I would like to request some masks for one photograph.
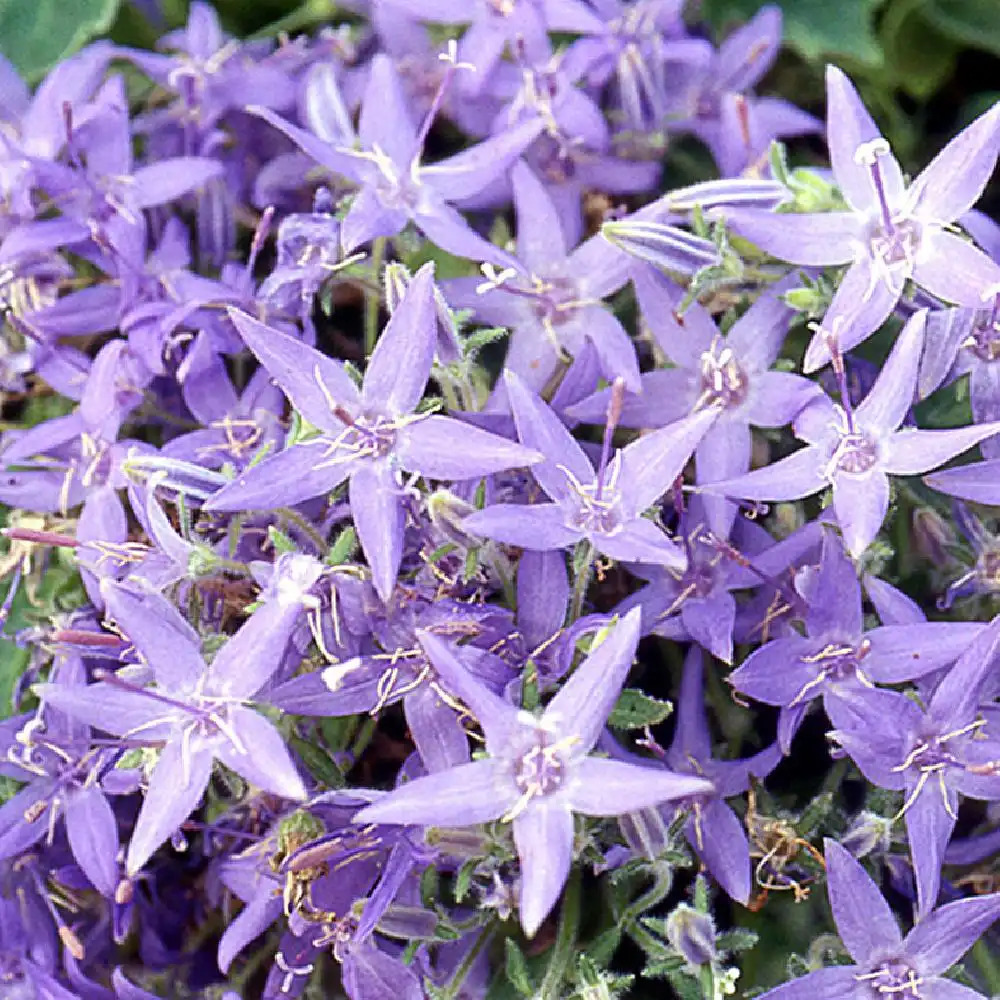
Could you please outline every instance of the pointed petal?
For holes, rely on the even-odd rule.
[[[559,631],[565,620],[570,591],[565,556],[558,550],[542,552],[527,550],[522,555],[518,563],[517,578],[517,623],[529,649],[534,649]]]
[[[496,504],[468,516],[462,521],[462,528],[470,534],[524,548],[544,551],[561,549],[574,544],[584,537],[583,532],[566,524],[566,517],[562,508],[556,504],[517,505],[513,504]]]
[[[524,161],[518,161],[511,170],[511,177],[517,226],[517,255],[532,273],[541,273],[554,262],[565,258],[568,251],[563,234],[562,225],[555,207],[543,184]]]
[[[492,263],[502,268],[513,266],[517,263],[511,255],[481,236],[471,227],[462,214],[444,200],[428,192],[419,209],[414,211],[413,220],[418,229],[436,245],[452,254],[473,260]]]
[[[149,733],[148,725],[155,720],[171,716],[171,710],[161,702],[136,691],[126,690],[104,682],[85,686],[52,683],[33,685],[32,691],[46,703],[74,718],[100,730],[121,736],[142,728],[144,736]]]
[[[846,264],[854,260],[863,231],[863,220],[854,212],[834,212],[821,214],[789,213],[744,209],[726,211],[726,224],[737,234],[777,259],[797,264],[818,266]]]
[[[849,954],[860,965],[865,965],[872,956],[882,952],[895,953],[902,943],[902,935],[890,908],[877,887],[864,869],[847,850],[835,841],[827,839],[825,843],[825,856],[827,864],[829,900],[839,934]]]
[[[116,818],[110,805],[98,785],[84,785],[68,795],[66,802],[66,828],[71,850],[75,859],[97,890],[109,898],[113,896],[119,879],[117,860],[119,844]]]
[[[682,571],[687,563],[683,548],[669,537],[649,519],[638,517],[607,533],[592,532],[588,537],[598,550],[616,561],[641,563],[665,566]]]
[[[575,753],[584,753],[594,746],[604,727],[631,667],[640,633],[641,611],[635,608],[612,628],[604,640],[580,665],[548,705],[543,715],[544,721],[558,731],[577,738],[574,748]]]
[[[263,688],[281,664],[284,653],[304,606],[302,601],[280,593],[257,608],[216,654],[209,669],[209,683],[206,688],[214,693],[237,699],[248,699]]]
[[[149,785],[133,831],[128,850],[126,864],[127,873],[132,876],[138,873],[156,850],[191,814],[199,804],[209,781],[213,763],[212,752],[195,737],[188,743],[180,739],[169,741],[163,749],[150,777]]]
[[[393,202],[386,203],[379,188],[366,186],[357,191],[341,224],[341,249],[345,256],[354,252],[357,248],[378,238],[395,236],[404,229],[409,219],[406,209]]]
[[[508,774],[509,764],[490,758],[469,763],[440,772],[417,778],[398,787],[356,813],[352,822],[457,826],[472,825],[496,820],[517,802],[517,790]]]
[[[1000,431],[1000,422],[986,424],[975,424],[947,430],[919,430],[906,428],[891,436],[883,465],[888,472],[899,475],[909,475],[922,473],[940,465]]]
[[[598,357],[603,375],[610,381],[616,378],[622,378],[629,392],[638,392],[641,388],[640,375],[634,345],[626,330],[610,310],[600,305],[579,310],[578,321],[584,328],[586,337],[593,346]]]
[[[836,473],[833,483],[833,505],[848,550],[854,558],[859,558],[876,537],[884,521],[889,506],[889,479],[879,468],[875,467],[865,476],[856,476],[842,472]]]
[[[676,312],[684,296],[684,290],[651,267],[633,268],[632,279],[641,313],[648,324],[658,344],[670,360],[682,368],[699,370],[701,356],[710,350],[714,341],[719,337],[719,331],[707,310],[696,301],[681,315]]]
[[[681,618],[691,638],[713,656],[728,664],[732,664],[733,646],[733,634],[736,611],[735,598],[727,591],[721,590],[706,598],[692,597],[685,601],[681,608]]]
[[[952,496],[971,501],[991,505],[1000,505],[1000,459],[956,467],[925,477],[925,482],[934,489]]]
[[[698,444],[718,417],[718,409],[704,410],[641,437],[621,450],[622,510],[636,517],[658,500],[673,484],[683,470]]]
[[[525,935],[532,938],[555,905],[564,886],[572,864],[574,831],[572,813],[560,803],[542,796],[533,800],[513,821],[513,833],[521,869],[519,908],[520,921]]]
[[[351,412],[356,412],[360,404],[360,395],[353,381],[341,365],[295,338],[282,333],[235,309],[228,309],[228,315],[242,338],[303,416],[316,427],[337,433],[343,429],[343,424],[331,412],[331,399]]]
[[[916,678],[953,663],[963,654],[985,627],[979,622],[921,622],[923,623],[889,625],[871,630],[865,635],[872,645],[862,667],[871,679],[881,684],[892,684]]]
[[[885,276],[876,273],[871,258],[864,253],[851,265],[841,281],[823,321],[823,330],[837,332],[840,351],[844,353],[869,337],[889,316],[898,302],[904,286],[903,276],[895,273]],[[815,372],[831,360],[824,332],[818,331],[808,346],[803,363],[803,371],[807,374]]]
[[[578,483],[588,484],[594,481],[595,475],[593,467],[580,446],[556,415],[537,395],[526,388],[518,376],[509,371],[503,377],[521,443],[545,456],[544,460],[532,467],[532,474],[550,497],[556,500],[568,499],[572,493],[567,476],[563,469],[567,470]]]
[[[685,827],[685,835],[711,875],[731,898],[745,906],[748,902],[752,886],[749,842],[742,823],[732,809],[719,799],[709,799],[700,807],[700,813],[690,817]]]
[[[357,464],[350,475],[349,496],[352,515],[360,544],[371,569],[373,585],[381,598],[387,601],[392,594],[402,556],[405,514],[394,470],[388,462],[381,461]]]
[[[995,894],[965,899],[945,905],[929,914],[915,926],[905,940],[906,953],[911,956],[919,974],[923,976],[936,976],[945,972],[958,962],[975,943],[1000,917],[1000,894]]]
[[[531,118],[431,166],[424,167],[420,172],[421,180],[433,187],[440,196],[450,201],[472,197],[505,172],[541,132],[544,126],[540,118]]]
[[[920,792],[910,804],[905,813],[905,820],[917,887],[917,910],[918,918],[927,916],[934,908],[939,892],[943,854],[955,825],[953,817],[957,812],[957,796],[950,790],[945,791],[946,786],[939,787],[937,776],[932,774]],[[909,799],[915,789],[914,780],[908,777],[905,793]]]
[[[646,767],[618,760],[596,757],[587,757],[574,764],[572,784],[567,793],[568,802],[575,812],[592,816],[614,816],[636,811],[662,803],[688,797],[713,794],[714,789],[710,782],[692,774],[681,774],[654,766]]]
[[[306,790],[285,745],[284,739],[269,721],[252,709],[237,705],[230,707],[228,717],[229,727],[235,739],[226,739],[215,745],[215,753],[220,761],[258,788],[283,798],[300,801],[306,798]]]
[[[318,163],[335,173],[359,182],[370,167],[370,162],[352,154],[350,150],[339,148],[319,138],[314,134],[296,126],[269,109],[258,106],[252,106],[245,109],[250,113],[264,120],[283,133],[304,152]]]
[[[397,438],[396,453],[403,468],[431,479],[454,481],[471,479],[512,468],[533,466],[544,458],[539,452],[462,421],[447,416],[432,416],[408,425],[399,431]]]
[[[976,308],[983,306],[983,296],[1000,282],[1000,266],[968,240],[944,230],[932,232],[925,238],[930,247],[917,259],[913,272],[913,281],[945,301]]]
[[[498,751],[508,745],[521,724],[519,720],[520,710],[497,695],[476,678],[464,664],[459,653],[440,637],[427,630],[418,630],[417,638],[443,682],[445,687],[469,708],[482,729],[489,749]]]
[[[879,437],[896,429],[901,424],[915,397],[917,377],[924,339],[926,310],[920,310],[909,319],[901,331],[890,353],[869,393],[855,411],[858,422]]]
[[[309,499],[327,494],[341,484],[356,467],[355,463],[337,460],[332,456],[329,439],[321,438],[314,441],[295,445],[264,460],[241,473],[233,481],[211,496],[204,504],[205,510],[234,511],[267,510],[296,504]]]
[[[911,210],[917,216],[942,222],[951,222],[970,209],[980,197],[995,168],[1000,142],[1000,102],[964,129],[942,149],[914,181],[908,193]]]
[[[806,596],[809,604],[805,619],[808,633],[812,638],[821,638],[833,634],[839,634],[846,638],[861,634],[863,623],[860,586],[852,560],[846,554],[842,541],[833,532],[827,531],[824,535],[819,570],[814,579],[814,589]]]
[[[369,75],[361,107],[358,130],[362,145],[367,149],[381,149],[398,168],[406,168],[418,153],[417,134],[410,112],[413,103],[405,96],[399,74],[391,58],[387,54],[379,53],[370,61]]]
[[[404,715],[411,735],[428,773],[439,772],[469,762],[469,743],[462,723],[454,709],[445,703],[437,692],[428,684],[421,684],[403,698]]]
[[[693,645],[689,650],[685,659],[680,691],[677,699],[675,730],[669,754],[700,760],[706,760],[711,757],[711,740],[706,718],[704,698],[704,657],[700,649]]]
[[[815,447],[806,447],[773,464],[752,471],[743,476],[719,483],[701,485],[704,491],[734,497],[758,500],[783,501],[801,499],[817,492],[829,484],[824,472],[824,461],[821,450]]]
[[[877,205],[870,169],[859,161],[856,154],[861,146],[882,137],[848,77],[836,67],[828,65],[826,71],[827,105],[827,136],[831,162],[835,178],[845,198],[854,209],[862,211]],[[898,164],[891,153],[880,157],[879,161],[890,206],[895,208],[903,191],[903,178]]]
[[[171,602],[156,593],[137,593],[117,583],[106,582],[102,589],[107,615],[116,622],[153,671],[159,685],[167,690],[192,689],[205,671],[205,664],[200,651],[200,638]]]
[[[137,208],[149,208],[161,205],[175,200],[221,175],[223,168],[222,162],[207,157],[191,156],[180,156],[138,168],[133,172],[128,192]]]
[[[362,400],[367,411],[399,416],[411,413],[423,395],[433,362],[436,339],[436,315],[434,299],[434,264],[425,264],[414,276],[384,329],[369,360],[363,381]]]

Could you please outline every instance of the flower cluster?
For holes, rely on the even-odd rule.
[[[983,113],[909,181],[844,72],[826,70],[829,164],[790,168],[782,140],[823,135],[823,124],[788,102],[754,94],[780,47],[781,11],[769,6],[715,47],[674,0],[353,0],[342,23],[275,43],[227,38],[212,7],[194,0],[186,27],[164,34],[155,52],[97,41],[54,68],[33,92],[0,62],[0,389],[5,410],[0,498],[6,512],[0,724],[0,996],[52,1000],[348,996],[352,1000],[662,996],[717,1000],[735,991],[740,959],[824,883],[837,931],[791,959],[774,999],[963,1000],[998,987],[989,929],[1000,913],[993,861],[1000,846],[1000,616],[1000,540],[970,504],[1000,505],[1000,227],[975,209],[1000,155],[1000,104]],[[710,154],[719,178],[663,193],[661,168],[684,135]]]

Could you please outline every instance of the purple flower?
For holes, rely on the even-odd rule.
[[[212,497],[205,505],[210,510],[272,509],[328,493],[348,479],[352,516],[379,595],[386,601],[393,590],[402,555],[405,516],[401,469],[439,480],[466,480],[539,460],[535,452],[453,418],[414,412],[423,394],[432,367],[437,331],[432,265],[425,265],[413,280],[372,353],[360,391],[343,366],[296,340],[235,311],[231,316],[249,346],[307,420],[320,431],[319,435],[262,461]]]
[[[846,76],[838,68],[827,66],[828,140],[834,177],[850,210],[823,214],[772,213],[747,210],[726,213],[731,228],[776,257],[803,265],[849,265],[822,325],[837,334],[841,352],[854,347],[877,329],[893,310],[908,278],[943,300],[970,306],[980,306],[984,290],[1000,282],[1000,268],[973,244],[949,231],[951,224],[978,200],[995,166],[1000,140],[1000,103],[956,136],[908,187],[901,169]],[[805,371],[814,371],[831,359],[828,343],[822,334],[816,334],[805,356]]]
[[[533,467],[533,473],[552,502],[528,505],[495,504],[467,517],[462,524],[468,532],[529,549],[544,550],[564,548],[584,539],[613,560],[660,564],[680,568],[684,562],[682,550],[643,514],[672,486],[697,444],[719,413],[717,408],[708,409],[639,439],[611,456],[607,434],[599,470],[595,470],[589,458],[555,414],[512,373],[505,374],[506,389],[522,443],[541,452],[545,460]]]
[[[976,1000],[980,994],[942,976],[1000,916],[1000,894],[964,899],[944,906],[924,916],[904,939],[891,910],[874,882],[855,859],[835,841],[825,841],[829,899],[838,931],[853,964],[821,968],[763,994],[769,1000],[881,1000],[888,995],[940,997],[945,1000]]]
[[[410,220],[435,244],[459,256],[509,265],[509,256],[473,231],[450,202],[474,195],[505,171],[542,130],[542,120],[534,118],[436,164],[424,165],[420,162],[430,121],[429,116],[419,132],[415,129],[397,71],[387,56],[377,55],[373,61],[360,116],[358,143],[360,148],[332,143],[298,127],[262,107],[248,109],[283,132],[307,154],[328,169],[357,183],[360,187],[340,227],[345,254],[376,237],[397,235]]]
[[[809,405],[794,422],[795,434],[809,445],[777,462],[744,475],[705,487],[706,491],[740,498],[777,501],[804,498],[832,485],[834,511],[851,555],[858,558],[875,538],[887,513],[889,501],[889,475],[915,475],[940,464],[1000,430],[1000,424],[975,425],[949,430],[924,430],[900,427],[914,398],[926,316],[922,310],[907,322],[867,397],[854,409],[845,398],[838,407],[827,396]]]
[[[266,684],[279,663],[290,631],[301,612],[304,590],[289,591],[260,608],[205,666],[198,636],[173,607],[157,595],[135,593],[117,585],[105,585],[104,594],[108,610],[142,656],[156,683],[148,689],[114,674],[99,683],[75,688],[46,683],[35,687],[40,698],[74,718],[142,745],[162,745],[130,842],[126,864],[129,875],[137,874],[153,853],[197,807],[208,784],[216,759],[259,787],[291,800],[305,798],[305,789],[278,731],[262,716],[244,704]]]
[[[926,914],[933,906],[938,895],[944,851],[957,821],[959,794],[986,801],[1000,800],[1000,736],[978,710],[984,686],[995,670],[1000,639],[1000,616],[978,634],[954,666],[936,686],[925,710],[905,695],[887,691],[873,692],[867,700],[852,703],[831,737],[852,757],[868,780],[881,787],[905,792],[903,810],[916,877],[919,914]]]
[[[407,782],[358,813],[355,821],[440,825],[472,825],[500,819],[511,822],[521,867],[520,916],[524,931],[532,937],[553,907],[569,873],[573,857],[573,812],[596,816],[618,815],[681,796],[711,793],[713,787],[704,780],[590,755],[630,668],[639,635],[640,616],[637,610],[621,621],[579,667],[537,718],[500,699],[470,677],[444,642],[426,632],[420,640],[451,688],[471,710],[484,732],[489,757]]]

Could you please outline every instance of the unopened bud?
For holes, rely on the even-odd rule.
[[[700,912],[687,904],[681,904],[668,916],[666,924],[666,933],[668,941],[690,966],[695,967],[711,964],[717,957],[714,922],[708,914]]]

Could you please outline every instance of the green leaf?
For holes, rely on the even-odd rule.
[[[535,989],[526,959],[516,942],[510,938],[505,938],[506,973],[508,981],[525,997],[534,995]]]
[[[608,724],[614,729],[630,730],[639,729],[660,723],[667,719],[674,709],[671,702],[655,698],[633,688],[626,688],[621,694],[608,720]]]
[[[109,30],[117,14],[119,0],[41,0],[0,0],[0,50],[29,82],[35,82],[57,63],[69,56],[93,38]]]
[[[881,0],[778,0],[784,15],[784,42],[807,59],[817,61],[830,56],[843,56],[852,62],[874,67],[882,65],[883,54],[874,31],[874,15],[882,4]],[[707,19],[717,28],[744,23],[762,7],[758,0],[705,0],[703,7]],[[979,0],[992,9],[994,0]],[[953,0],[958,6],[966,0]]]
[[[939,32],[957,43],[988,51],[1000,55],[1000,21],[996,0],[927,0],[921,7],[922,16]]]

